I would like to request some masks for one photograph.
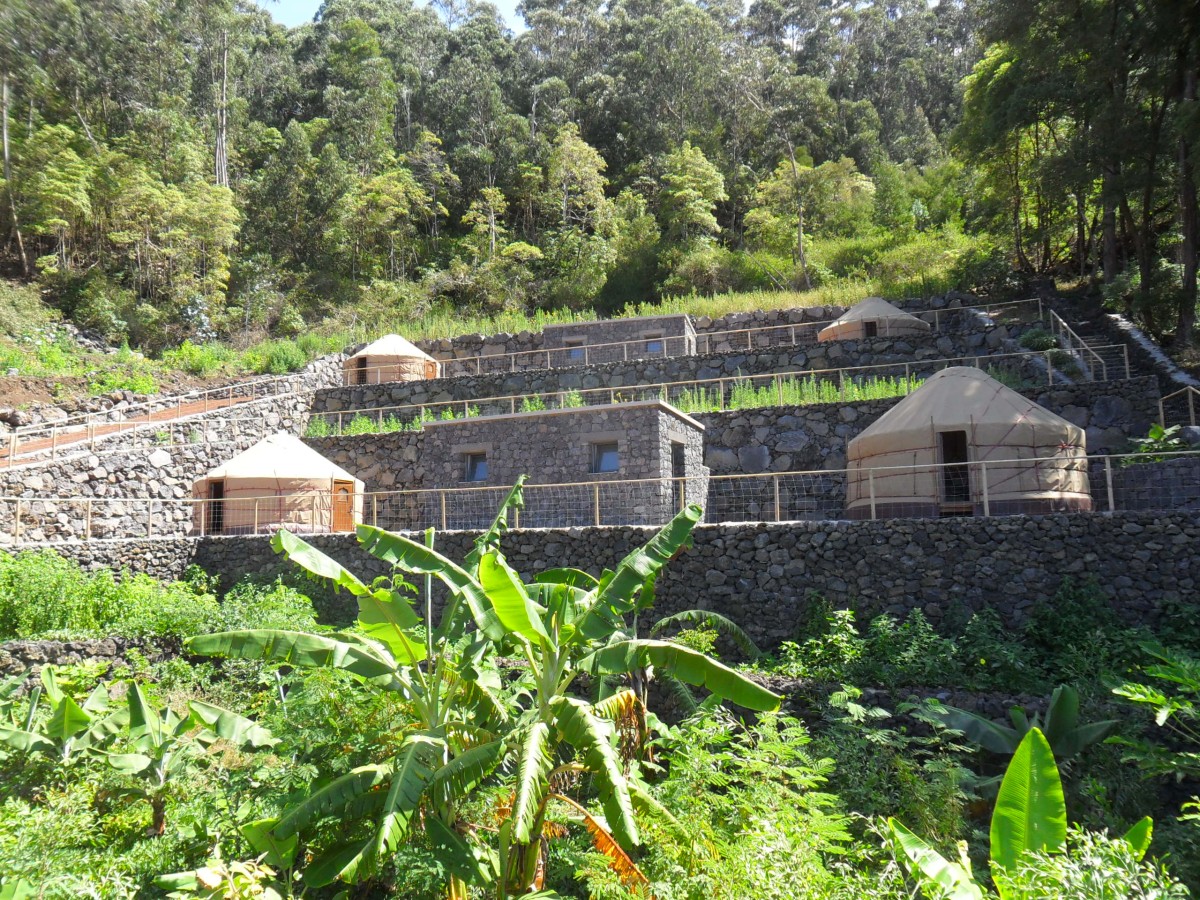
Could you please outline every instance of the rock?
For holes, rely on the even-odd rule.
[[[756,474],[764,472],[769,468],[771,458],[769,448],[759,445],[757,446],[745,446],[738,449],[737,456],[741,469],[748,474]]]
[[[148,460],[149,464],[155,468],[160,469],[170,465],[172,458],[170,453],[164,449],[159,449],[154,451],[149,455]]]

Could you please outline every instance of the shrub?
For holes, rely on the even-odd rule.
[[[165,365],[199,376],[209,376],[220,370],[222,366],[232,358],[232,353],[225,347],[215,344],[194,344],[189,340],[185,340],[179,347],[162,353],[162,360]]]
[[[1049,332],[1041,328],[1032,328],[1023,333],[1019,339],[1019,345],[1026,349],[1036,351],[1045,351],[1058,348],[1057,339]]]
[[[283,375],[300,370],[307,364],[308,360],[303,350],[294,341],[275,341],[263,345],[257,349],[257,359],[252,364],[253,371],[263,374]]]

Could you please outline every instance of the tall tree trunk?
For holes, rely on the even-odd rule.
[[[1101,219],[1102,237],[1102,264],[1103,280],[1105,284],[1111,284],[1117,276],[1119,263],[1118,254],[1115,166],[1105,165],[1102,189],[1102,215]]]
[[[811,290],[811,282],[807,267],[804,243],[804,221],[803,202],[801,197],[799,176],[795,153],[794,145],[790,139],[787,144],[794,185],[797,193],[797,214],[798,218],[796,252],[796,260],[801,267],[803,277],[806,290]]]
[[[1191,345],[1196,316],[1197,292],[1197,248],[1200,225],[1197,208],[1197,194],[1193,156],[1185,135],[1180,135],[1178,146],[1179,205],[1182,241],[1181,246],[1182,280],[1176,329],[1176,343],[1181,346]],[[1183,99],[1185,107],[1195,106],[1197,91],[1197,71],[1192,69],[1185,74]]]
[[[23,273],[28,277],[32,274],[19,225],[12,184],[9,133],[9,115],[10,101],[8,72],[0,76],[0,122],[2,122],[3,168],[7,196],[12,224],[12,231],[18,250]]]
[[[215,155],[215,179],[218,186],[229,187],[227,147],[228,135],[228,31],[224,29],[221,33],[221,65],[220,82],[216,115]]]

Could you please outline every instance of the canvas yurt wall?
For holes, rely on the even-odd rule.
[[[344,363],[344,383],[348,385],[423,380],[437,378],[440,374],[440,363],[400,335],[391,334],[376,340],[346,359]]]
[[[1083,430],[1008,388],[977,368],[953,367],[940,371],[848,443],[846,513],[851,518],[933,517],[951,515],[1005,515],[1090,510],[1092,506],[1087,473],[1086,440]]]
[[[362,521],[364,484],[348,472],[325,459],[294,436],[280,433],[263,440],[196,481],[193,486],[193,498],[210,501],[195,505],[194,532],[198,534],[231,534],[270,533],[282,527],[298,533],[322,533],[353,530],[355,524]]]
[[[818,341],[849,340],[876,337],[888,337],[925,334],[931,330],[930,324],[903,311],[881,298],[873,297],[864,300],[854,306],[841,317],[818,333]]]

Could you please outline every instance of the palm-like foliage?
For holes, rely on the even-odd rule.
[[[358,540],[366,551],[407,574],[433,576],[445,586],[448,596],[441,622],[426,639],[417,629],[421,622],[395,580],[367,586],[334,561],[285,531],[276,536],[276,546],[311,572],[350,590],[358,598],[360,632],[319,636],[280,632],[238,632],[192,638],[188,646],[194,652],[343,668],[380,689],[398,691],[413,705],[419,720],[390,761],[358,768],[319,789],[278,821],[274,832],[286,838],[326,815],[371,819],[371,834],[328,853],[307,869],[309,883],[361,879],[375,870],[413,828],[419,811],[427,836],[453,874],[452,896],[466,892],[461,880],[498,881],[501,894],[526,891],[535,882],[547,802],[556,773],[587,772],[597,792],[612,836],[626,850],[640,842],[633,809],[652,802],[625,774],[614,744],[613,703],[597,707],[569,691],[578,675],[606,676],[654,666],[750,709],[774,709],[778,697],[703,654],[667,642],[638,640],[625,633],[625,616],[635,609],[640,590],[686,542],[702,511],[688,506],[647,543],[597,579],[576,570],[553,570],[527,584],[506,562],[498,547],[510,509],[523,503],[518,481],[494,522],[460,566],[419,542],[369,526],[358,526]],[[516,779],[512,807],[499,832],[499,854],[479,842],[458,818],[459,803],[503,763]],[[527,665],[520,696],[502,691],[493,660],[500,654],[521,657]]]

